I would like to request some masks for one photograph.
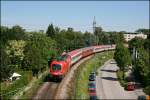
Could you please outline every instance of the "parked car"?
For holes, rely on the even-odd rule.
[[[96,76],[96,72],[92,72],[89,74],[94,74],[92,75]]]
[[[128,92],[129,91],[133,91],[135,89],[135,85],[134,82],[128,82],[127,87]]]
[[[89,81],[95,81],[95,75],[94,74],[90,74],[89,77]]]
[[[139,98],[136,100],[146,100],[146,96],[145,95],[141,95],[137,97]]]
[[[95,88],[96,88],[96,85],[94,81],[90,81],[88,85],[88,89]]]
[[[96,96],[96,88],[89,88],[89,96]]]
[[[97,100],[97,96],[90,96],[90,100]]]

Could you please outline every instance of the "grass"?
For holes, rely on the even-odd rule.
[[[2,95],[1,98],[2,99],[8,99],[12,98],[12,99],[16,97],[16,96],[20,98],[21,99],[30,99],[36,91],[41,84],[42,84],[45,77],[48,73],[48,70],[44,72],[45,73],[38,74],[42,76],[41,77],[37,79],[36,77],[32,77],[32,72],[30,71],[20,71],[16,73],[20,73],[18,74],[22,75],[20,79],[13,82],[12,83],[8,82],[2,82],[0,85],[1,85],[1,89],[0,94]],[[30,89],[26,91],[23,90],[27,87],[29,87],[29,84],[31,84],[32,82],[32,85]],[[21,92],[24,91],[23,94],[21,94],[23,95],[17,94]]]
[[[144,91],[145,93],[150,96],[150,85],[146,87],[145,86]]]
[[[75,99],[89,99],[88,90],[88,85],[89,79],[88,81],[89,73],[97,69],[102,65],[104,64],[104,62],[108,60],[113,58],[114,51],[113,53],[113,51],[109,51],[107,52],[103,52],[96,55],[90,59],[81,64],[77,70],[75,78],[73,87],[74,89],[74,91],[72,92],[74,92],[72,96],[70,96],[70,98]]]
[[[19,98],[22,99],[32,99],[33,95],[37,92],[38,88],[42,85],[44,81],[43,81],[48,74],[48,71],[44,71],[46,72],[42,73],[41,77],[37,79],[36,78],[34,82],[33,80],[33,83],[31,87],[28,91],[22,93],[24,94]]]
[[[1,89],[0,94],[2,95],[1,98],[4,99],[8,99],[15,95],[18,91],[19,90],[20,90],[28,84],[32,79],[32,73],[29,71],[20,71],[16,72],[20,74],[21,75],[22,75],[19,80],[18,80],[11,82],[2,82],[0,85],[1,85]]]
[[[124,80],[123,77],[123,71],[119,70],[117,72],[117,76],[119,81],[121,85],[121,86],[126,88],[127,86],[127,80]]]

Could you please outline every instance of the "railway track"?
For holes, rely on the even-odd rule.
[[[91,58],[93,56],[89,56],[87,57],[80,60],[80,61],[73,65],[71,69],[67,74],[64,79],[60,82],[55,82],[50,80],[46,80],[42,86],[40,87],[39,88],[36,93],[33,97],[32,99],[63,99],[67,98],[67,86],[69,83],[69,82],[73,76],[74,74],[74,70],[76,70],[79,65],[85,61]]]
[[[45,83],[41,86],[33,97],[32,99],[67,99],[68,97],[68,87],[69,83],[74,75],[75,70],[77,69],[80,64],[89,59],[94,55],[90,55],[90,56],[84,58],[80,60],[75,64],[72,66],[71,70],[69,70],[69,71],[66,76],[65,76],[61,82],[48,81],[44,82]]]
[[[33,98],[34,99],[54,99],[55,94],[58,87],[60,83],[56,82],[45,82],[38,90],[36,94]]]

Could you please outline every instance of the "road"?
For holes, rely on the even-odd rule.
[[[98,73],[99,73],[97,77],[96,75],[96,87],[97,97],[100,99],[137,99],[138,95],[133,91],[128,91],[124,90],[124,89],[120,84],[117,79],[116,72],[116,71],[118,68],[116,64],[116,63],[111,64],[112,60],[108,60],[110,61],[105,62],[105,64],[101,67],[98,69]]]

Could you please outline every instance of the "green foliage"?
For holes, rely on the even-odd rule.
[[[135,31],[137,32],[141,32],[148,35],[149,33],[150,35],[150,29],[145,29],[141,28]]]
[[[33,75],[34,74],[36,75],[38,72],[43,70],[44,69],[46,68],[43,66],[47,66],[47,59],[51,56],[56,56],[56,52],[55,48],[56,46],[56,42],[49,37],[44,36],[46,35],[35,33],[33,33],[32,36],[31,36],[29,41],[28,41],[24,51],[25,55],[24,62],[22,66],[23,66],[27,69],[29,69],[33,71]]]
[[[138,48],[137,50],[138,54],[138,58],[136,60],[136,64],[134,68],[135,75],[140,79],[144,86],[148,86],[150,82],[149,73],[150,73],[149,60],[149,56],[148,52],[145,52],[147,51],[142,48]]]
[[[129,65],[131,65],[131,57],[130,57],[130,54],[127,48],[123,45],[123,43],[119,43],[119,44],[117,44],[117,46],[116,46],[116,51],[115,51],[114,58],[115,58],[115,60],[116,60],[117,64],[122,72],[123,71],[124,72],[126,67],[127,68]],[[123,76],[123,77],[125,77]],[[124,75],[124,74],[123,74]]]
[[[44,83],[45,77],[47,77],[47,76],[49,72],[48,70],[44,72],[40,74],[40,75],[38,79],[34,78],[32,81],[32,85],[27,92],[26,90],[25,90],[22,96],[19,97],[19,99],[27,99],[25,100],[29,99],[32,99],[35,94],[40,86]]]
[[[102,31],[102,28],[100,27],[96,27],[95,30],[94,35],[98,36]]]
[[[148,95],[150,95],[150,86],[146,86],[148,87],[144,88],[144,92]]]
[[[13,66],[13,67],[18,69],[20,67],[21,69],[22,65],[21,67],[22,60],[24,59],[24,53],[23,53],[25,45],[26,44],[24,40],[17,40],[19,41],[15,40],[10,40],[9,39],[8,44],[6,48],[6,51],[9,56],[11,63],[10,67],[11,66]]]
[[[144,43],[144,39],[143,39],[139,37],[137,37],[133,38],[133,39],[129,41],[129,48],[134,48],[132,47],[138,48],[142,47]]]
[[[22,88],[26,85],[32,80],[28,78],[32,75],[30,74],[31,72],[30,71],[26,72],[28,71],[22,71],[18,73],[22,75],[20,79],[15,81],[10,84],[9,82],[7,83],[1,83],[1,89],[0,94],[4,96],[0,97],[3,99],[10,99],[10,97],[14,96],[15,92],[16,93]]]
[[[142,85],[145,87],[145,91],[147,94],[149,90],[148,90],[150,86],[150,68],[149,64],[150,66],[149,58],[150,60],[149,53],[149,47],[150,43],[149,41],[149,37],[146,39],[136,38],[132,39],[129,43],[129,46],[131,50],[132,50],[134,46],[137,52],[137,57],[133,63],[134,65],[133,69],[135,77],[140,81],[141,81]]]
[[[98,38],[98,42],[97,40],[98,44],[116,44],[120,42],[124,42],[124,39],[123,32],[105,32],[103,31],[99,33],[96,35]]]
[[[96,42],[95,36],[92,34],[88,32],[85,32],[83,35],[84,42],[84,46],[90,46],[95,44]]]
[[[2,26],[0,28],[1,33],[2,41],[7,42],[7,40],[22,40],[26,39],[26,37],[25,30],[21,27],[19,25],[15,25],[17,26],[14,26],[11,28],[6,27]]]
[[[124,80],[124,72],[120,70],[117,71],[117,76],[119,81],[121,85],[122,86],[126,88],[127,84],[127,82],[128,81]]]
[[[150,38],[149,36],[146,40],[145,38],[144,45],[144,50],[145,48],[148,52],[150,49]]]
[[[119,43],[119,45],[118,43],[116,47],[115,56],[114,57],[117,62],[118,65],[122,71],[126,68],[124,67],[126,67],[131,64],[131,59],[128,49],[122,44],[124,43]]]
[[[9,67],[10,62],[9,58],[7,54],[4,50],[5,47],[2,45],[1,44],[0,53],[0,58],[1,56],[0,61],[1,64],[0,67],[1,70],[0,73],[1,76],[0,81],[7,79],[11,74],[11,73],[13,70],[13,69],[10,65]]]
[[[11,62],[8,64],[4,64],[10,67],[5,67],[11,71],[11,67],[16,70],[34,70],[34,72],[38,72],[44,69],[45,68],[41,66],[47,66],[47,59],[50,59],[61,54],[64,50],[68,52],[72,50],[88,46],[99,44],[103,44],[116,43],[116,40],[121,41],[117,39],[122,39],[118,34],[114,32],[110,33],[102,31],[102,27],[97,27],[95,33],[97,36],[88,32],[83,33],[81,32],[74,31],[73,28],[68,28],[68,30],[60,30],[60,28],[56,27],[54,29],[53,24],[50,24],[46,32],[47,38],[43,33],[37,32],[39,33],[33,32],[26,32],[23,28],[18,25],[14,26],[11,28],[6,27],[2,26],[0,28],[1,34],[1,38],[0,42],[4,47],[3,46],[2,50],[8,54],[5,55],[1,57],[7,61],[5,62]]]
[[[74,95],[75,96],[71,98],[80,99],[87,99],[89,98],[88,91],[88,84],[89,80],[88,80],[90,72],[95,71],[102,65],[105,64],[103,63],[109,59],[112,59],[113,57],[113,53],[115,52],[111,51],[109,52],[104,52],[96,55],[91,59],[88,60],[81,64],[77,70],[76,74],[75,78],[76,76],[76,80],[74,81],[76,81],[74,85],[75,85],[74,87],[75,91],[73,92],[75,92],[72,96]]]
[[[55,35],[55,31],[53,27],[53,24],[50,24],[48,27],[47,31],[46,32],[47,36],[51,37],[52,39]]]
[[[59,48],[59,52],[63,52],[65,49],[65,51],[69,51],[79,48],[83,47],[84,43],[83,38],[83,34],[82,36],[81,32],[74,32],[72,28],[71,30],[70,27],[67,31],[65,30],[61,30],[57,35],[56,33],[55,39],[57,42],[57,47]]]

